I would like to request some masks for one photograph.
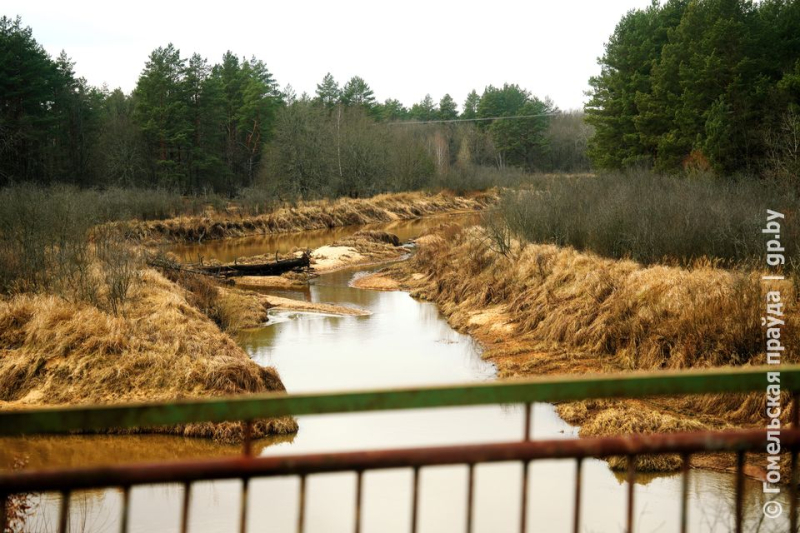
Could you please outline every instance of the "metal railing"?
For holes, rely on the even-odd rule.
[[[242,480],[240,530],[246,530],[248,484],[252,478],[293,475],[300,476],[299,508],[296,531],[304,532],[306,476],[318,473],[352,471],[356,473],[355,532],[361,532],[362,473],[369,470],[393,468],[413,468],[412,515],[411,530],[417,529],[419,470],[425,466],[464,464],[468,466],[466,531],[472,531],[475,464],[519,460],[523,466],[520,526],[524,533],[527,522],[528,463],[535,460],[573,458],[576,462],[573,531],[580,531],[582,461],[587,458],[627,457],[627,500],[626,531],[634,532],[634,501],[637,455],[672,453],[682,455],[681,531],[687,532],[688,473],[692,455],[703,452],[731,452],[736,454],[735,531],[742,532],[743,516],[744,459],[747,452],[764,452],[767,440],[767,430],[681,433],[555,440],[531,440],[531,407],[533,403],[609,398],[636,398],[693,394],[754,392],[767,389],[767,372],[776,372],[775,366],[703,371],[636,373],[620,376],[564,377],[450,386],[312,394],[263,394],[159,403],[53,408],[0,412],[0,436],[55,434],[129,428],[142,428],[202,422],[245,421],[243,453],[240,457],[68,469],[0,472],[0,532],[6,528],[6,500],[17,493],[61,492],[58,531],[67,532],[70,493],[75,490],[120,487],[123,493],[121,531],[127,532],[130,488],[139,484],[184,483],[181,531],[187,531],[192,482],[238,478]],[[252,420],[282,416],[478,405],[522,404],[526,407],[521,439],[515,442],[268,457],[252,456]],[[790,529],[797,532],[797,451],[800,446],[797,405],[800,388],[800,366],[780,367],[780,390],[792,394],[793,416],[792,427],[781,430],[780,445],[791,452]]]

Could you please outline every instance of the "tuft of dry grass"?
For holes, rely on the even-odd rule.
[[[598,437],[637,434],[670,433],[719,429],[721,424],[709,424],[699,420],[682,417],[662,411],[650,404],[640,401],[627,401],[588,400],[557,405],[557,412],[564,420],[573,425],[580,425],[579,435],[583,437]],[[680,454],[662,454],[660,455],[642,455],[636,457],[636,469],[640,472],[658,472],[679,470],[683,464]],[[627,470],[627,458],[623,456],[615,456],[608,459],[610,467],[615,470]]]
[[[233,291],[226,291],[219,297],[199,282],[192,293],[181,288],[154,270],[142,271],[142,283],[136,286],[122,314],[114,315],[87,304],[70,302],[56,296],[40,295],[18,295],[0,302],[0,408],[22,408],[26,406],[168,400],[178,398],[263,392],[285,390],[276,371],[258,365],[226,334],[204,314],[203,306],[218,305],[223,309],[222,322],[230,328],[241,327],[245,308],[256,306],[265,313],[264,305],[256,297],[248,298]],[[147,429],[151,431],[212,438],[230,442],[242,436],[238,423],[226,424],[193,424],[181,427]],[[255,428],[255,436],[296,431],[294,419],[260,421]]]
[[[187,291],[187,300],[194,306],[210,318],[223,330],[230,333],[234,333],[242,329],[256,327],[267,321],[267,311],[269,307],[259,295],[251,292],[221,286],[210,277],[186,271],[165,269],[163,275]]]
[[[498,195],[493,191],[485,193],[476,193],[466,196],[456,196],[448,193],[428,194],[420,192],[384,194],[364,199],[352,199],[348,198],[302,202],[295,206],[278,208],[270,213],[252,216],[245,213],[233,212],[211,212],[200,215],[178,217],[161,221],[136,221],[118,224],[123,228],[129,239],[147,243],[166,242],[200,242],[205,240],[261,234],[287,233],[305,230],[320,229],[415,218],[425,215],[454,211],[468,211],[481,209],[497,201]]]

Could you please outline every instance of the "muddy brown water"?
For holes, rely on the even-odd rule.
[[[365,271],[347,270],[319,276],[306,291],[281,291],[282,296],[362,307],[373,313],[364,317],[338,317],[282,311],[272,312],[267,326],[240,334],[239,342],[258,363],[277,367],[289,392],[302,392],[487,381],[495,378],[495,368],[481,358],[481,351],[471,338],[452,330],[433,304],[416,301],[406,293],[365,291],[350,287],[351,280]],[[298,417],[299,431],[294,437],[260,441],[255,450],[264,455],[509,441],[521,438],[524,410],[517,405]],[[191,458],[237,454],[239,448],[219,446],[207,441],[166,436],[112,436],[50,437],[0,440],[0,462],[7,466],[14,456],[27,455],[29,466],[75,466],[147,460]],[[528,532],[572,531],[575,467],[574,460],[532,462],[529,473]],[[476,466],[474,532],[519,532],[521,465],[513,462]],[[467,467],[429,467],[421,470],[419,532],[463,532],[466,520]],[[362,532],[406,532],[410,530],[412,472],[408,469],[367,472],[364,476]],[[600,460],[585,460],[583,470],[582,532],[619,532],[624,528],[627,482]],[[355,473],[308,476],[305,532],[351,532],[354,524]],[[730,474],[692,470],[689,488],[689,531],[731,531],[735,478]],[[299,479],[286,477],[250,481],[248,531],[295,532]],[[636,532],[679,532],[681,480],[680,475],[642,475],[636,485],[635,512]],[[241,481],[202,482],[194,485],[190,515],[190,532],[238,531]],[[183,489],[178,485],[136,487],[132,490],[129,532],[178,532]],[[258,237],[192,247],[190,253],[227,261],[240,256],[325,244],[356,227],[311,235],[292,234],[266,239]],[[122,493],[116,490],[78,492],[72,497],[71,531],[118,531]],[[534,438],[575,438],[577,430],[563,422],[550,404],[536,404],[532,421]],[[748,520],[746,531],[784,531],[789,526],[782,519],[759,521],[765,500],[759,482],[747,481],[745,503]],[[55,494],[33,497],[34,509],[27,523],[30,531],[55,531],[59,500]],[[474,214],[395,223],[391,229],[405,240],[444,220],[474,223]],[[785,510],[789,499],[781,497]]]

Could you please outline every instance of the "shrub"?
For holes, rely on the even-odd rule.
[[[515,236],[526,241],[571,246],[579,250],[588,250],[614,259],[627,257],[646,264],[661,262],[688,265],[704,257],[714,259],[722,266],[761,263],[765,252],[765,239],[762,232],[767,208],[783,212],[790,221],[798,212],[797,190],[768,181],[743,178],[723,180],[699,174],[690,178],[663,176],[643,172],[589,177],[552,176],[535,178],[530,186],[505,193],[496,210]],[[784,224],[782,239],[787,249],[787,262],[795,263],[799,257],[800,229],[794,224]]]

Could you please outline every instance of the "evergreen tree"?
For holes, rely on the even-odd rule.
[[[315,100],[330,109],[339,102],[341,95],[341,91],[338,84],[329,71],[324,77],[321,83],[316,85],[316,96]]]
[[[380,119],[386,121],[392,121],[407,120],[409,117],[409,111],[399,100],[393,99],[388,99],[382,104],[377,104],[376,108],[377,116]]]
[[[85,146],[90,142],[90,136],[84,119],[95,97],[83,80],[75,80],[71,64],[65,54],[54,62],[33,36],[31,28],[22,26],[21,18],[11,19],[3,16],[0,20],[0,141],[0,186],[12,180],[69,181],[80,181],[87,162]],[[84,143],[79,148],[76,143]]]
[[[473,89],[468,95],[464,103],[463,109],[464,109],[461,115],[461,118],[468,119],[472,119],[477,118],[477,113],[478,105],[480,101],[480,97],[477,92]]]
[[[409,117],[414,120],[423,121],[428,121],[437,119],[438,115],[438,109],[433,99],[430,94],[426,94],[422,101],[413,105],[409,113]]]
[[[362,77],[357,76],[353,76],[344,86],[341,93],[341,101],[344,105],[351,106],[362,106],[369,111],[375,104],[375,98],[372,90]]]
[[[438,115],[440,119],[445,120],[452,120],[458,118],[457,104],[449,94],[445,94],[440,100],[439,105],[439,111]]]
[[[142,130],[153,163],[151,169],[151,184],[183,190],[187,188],[187,173],[184,166],[187,161],[187,151],[192,129],[184,83],[185,67],[185,60],[180,57],[180,51],[171,43],[164,47],[160,47],[152,52],[138,81],[135,90],[137,105],[135,109],[135,117]]]

